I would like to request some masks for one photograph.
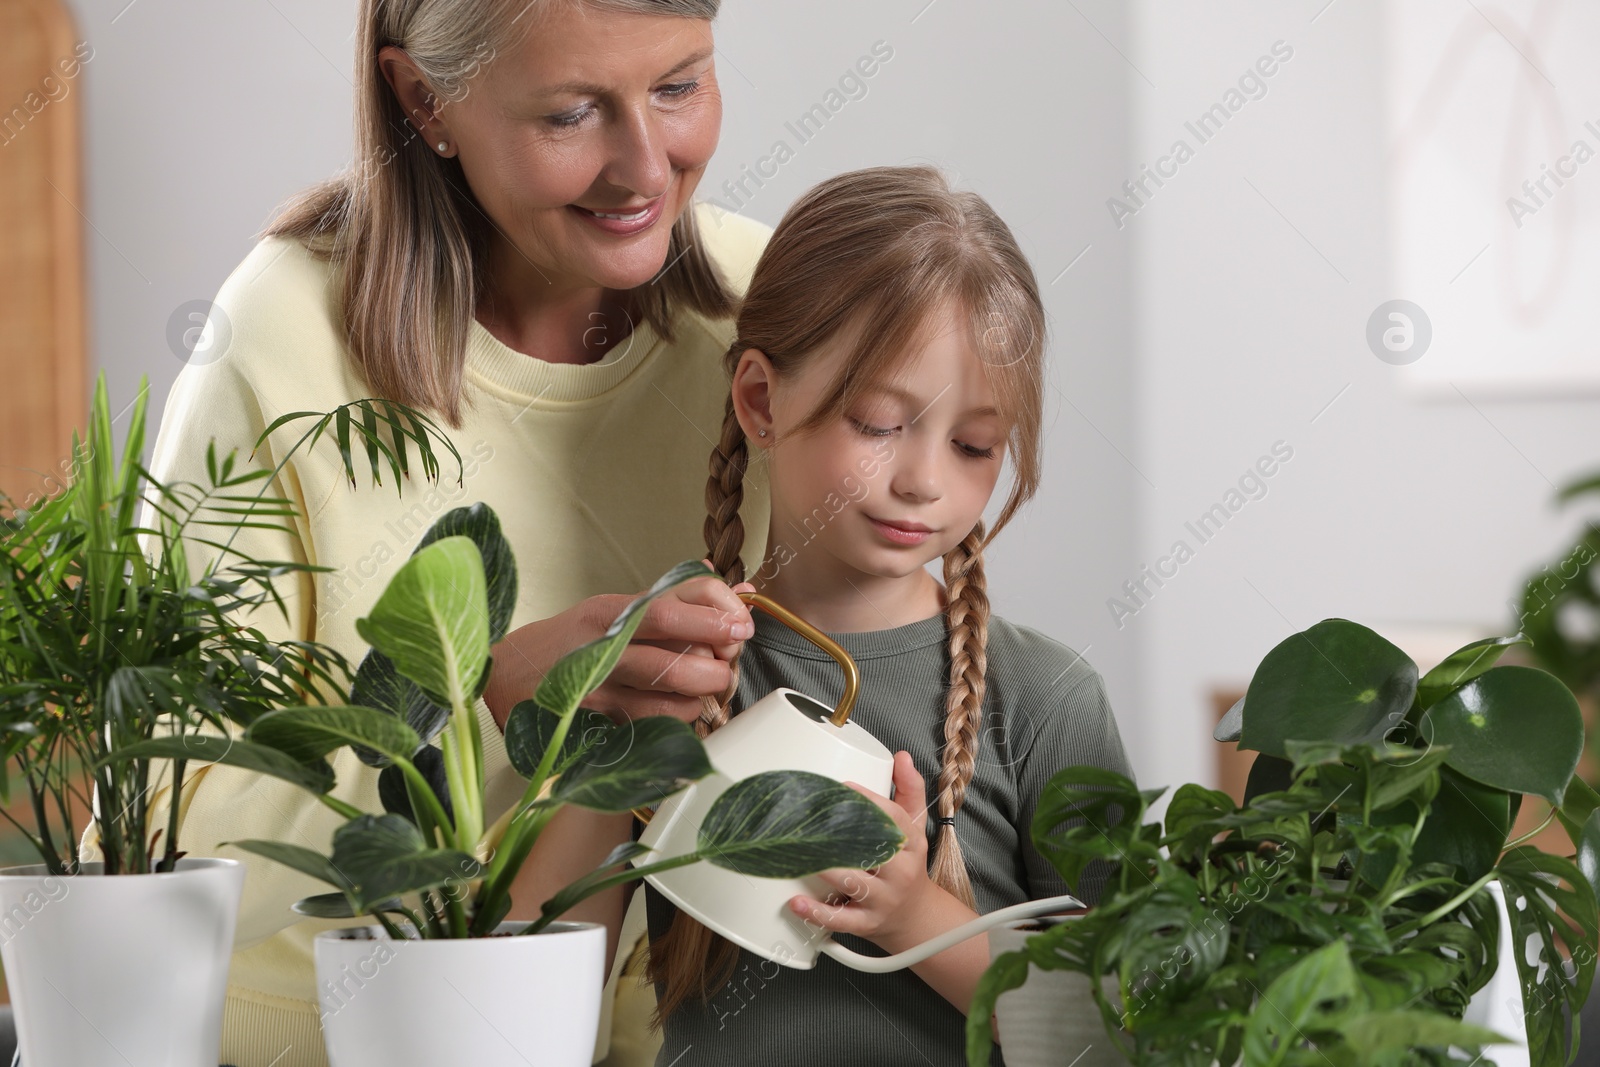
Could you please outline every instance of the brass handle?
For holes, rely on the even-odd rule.
[[[859,691],[860,682],[859,669],[850,655],[827,635],[791,611],[761,593],[742,592],[737,595],[746,602],[765,611],[827,653],[840,665],[845,677],[845,690],[829,722],[840,728],[848,721]],[[654,808],[637,808],[632,810],[640,821],[648,826]]]
[[[845,678],[845,691],[830,720],[834,726],[843,726],[849,718],[858,694],[860,682],[858,667],[848,653],[824,633],[800,617],[764,595],[752,592],[742,592],[737,595],[749,604],[760,608],[830,655],[842,668]]]

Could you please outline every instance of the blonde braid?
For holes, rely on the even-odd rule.
[[[944,727],[944,745],[938,784],[937,811],[941,821],[930,878],[970,907],[977,907],[953,822],[974,774],[985,687],[987,625],[990,611],[982,566],[983,525],[980,521],[960,544],[944,556],[949,642],[950,670]]]
[[[646,978],[663,986],[651,1019],[651,1029],[659,1030],[669,1016],[692,997],[706,1002],[732,978],[739,958],[738,947],[680,910],[664,933],[650,945],[645,968]],[[749,461],[749,446],[729,395],[720,443],[712,452],[706,492],[707,518],[704,525],[704,538],[713,568],[732,586],[743,580],[744,568],[741,555],[745,533],[739,511],[743,496],[742,483]],[[730,706],[739,684],[737,657],[731,664],[731,682],[720,696],[704,696],[696,731],[702,738],[728,721]]]

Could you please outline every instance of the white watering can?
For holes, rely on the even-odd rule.
[[[862,785],[884,796],[890,796],[894,755],[865,729],[848,721],[859,687],[859,671],[850,656],[826,635],[765,596],[748,592],[739,594],[746,602],[767,612],[830,654],[845,671],[846,689],[836,710],[790,688],[778,688],[734,717],[704,740],[713,773],[663,801],[653,812],[636,812],[647,824],[639,841],[653,849],[651,863],[695,851],[700,825],[716,799],[733,784],[752,775],[777,770],[803,770]],[[780,879],[746,876],[705,862],[644,876],[667,899],[702,924],[753,953],[794,969],[812,969],[820,952],[855,970],[883,974],[914,965],[960,942],[1006,923],[1084,907],[1075,897],[1064,895],[1025,902],[983,915],[911,949],[885,957],[865,956],[837,944],[826,931],[795,916],[786,903],[798,893],[825,900],[833,889],[820,878]]]

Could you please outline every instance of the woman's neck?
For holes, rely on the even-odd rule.
[[[827,568],[797,556],[769,578],[764,571],[751,579],[758,590],[820,629],[834,634],[891,629],[927,619],[941,613],[945,607],[944,588],[923,568],[901,577],[872,576],[836,565]]]
[[[545,276],[517,253],[491,254],[484,282],[473,314],[490,334],[511,349],[552,364],[595,364],[630,334],[635,320],[629,310],[629,294],[590,285],[563,286]]]

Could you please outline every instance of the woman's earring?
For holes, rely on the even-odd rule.
[[[442,141],[437,144],[437,149],[441,154],[447,151],[448,147],[447,142]]]

